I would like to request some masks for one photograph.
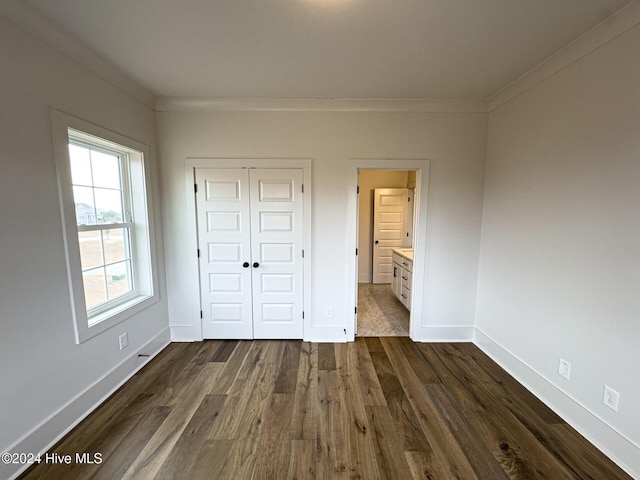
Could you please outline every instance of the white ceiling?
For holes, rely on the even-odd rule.
[[[630,2],[623,0],[23,0],[158,96],[221,98],[240,97],[275,98],[396,98],[481,99],[488,98]]]

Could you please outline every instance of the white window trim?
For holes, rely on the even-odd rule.
[[[159,300],[157,275],[155,271],[156,262],[153,214],[149,186],[151,182],[149,172],[145,165],[149,158],[149,149],[146,145],[88,122],[55,110],[51,110],[53,140],[66,256],[67,277],[76,342],[81,343],[110,328],[147,308]],[[80,133],[88,138],[92,137],[124,147],[132,154],[141,153],[137,159],[129,159],[132,164],[130,169],[132,194],[132,203],[136,233],[136,244],[131,246],[135,251],[138,295],[93,316],[90,325],[85,302],[75,209],[72,186],[69,152],[69,129]]]

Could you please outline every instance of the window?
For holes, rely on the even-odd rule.
[[[128,154],[125,150],[109,148],[94,141],[87,141],[80,133],[69,130],[69,151],[72,186],[75,207],[84,294],[89,324],[100,313],[136,294],[131,243],[135,242],[135,234],[130,195]]]
[[[67,258],[67,265],[77,342],[81,342],[105,330],[145,308],[156,299],[155,278],[152,273],[153,254],[151,238],[152,228],[148,208],[144,162],[148,149],[137,142],[57,111],[53,111],[54,140]]]

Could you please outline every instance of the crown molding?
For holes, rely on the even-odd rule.
[[[151,92],[108,61],[98,55],[78,39],[20,0],[1,0],[0,5],[0,14],[112,84],[128,95],[150,108],[159,112],[180,111],[266,111],[365,112],[431,113],[485,113],[493,111],[611,41],[640,24],[640,1],[635,0],[595,27],[486,99],[372,98],[204,98],[156,97]]]
[[[160,97],[156,104],[156,112],[183,111],[257,111],[272,112],[276,111],[289,112],[294,111],[307,112],[402,112],[410,113],[415,112],[446,113],[450,112],[463,113],[486,113],[488,109],[486,101],[481,99],[454,99],[450,100],[420,99],[390,99],[368,98],[190,98]]]
[[[125,93],[153,110],[156,102],[156,97],[148,90],[132,79],[111,63],[98,55],[77,38],[23,2],[16,0],[1,0],[0,5],[0,14],[57,50],[112,84]]]
[[[487,99],[489,113],[493,111],[566,68],[640,24],[640,2],[635,0],[557,52]]]

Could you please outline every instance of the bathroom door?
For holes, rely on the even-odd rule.
[[[373,284],[391,283],[393,271],[391,249],[395,247],[404,247],[407,243],[407,212],[409,200],[408,188],[379,188],[374,190],[374,207],[372,259]]]

